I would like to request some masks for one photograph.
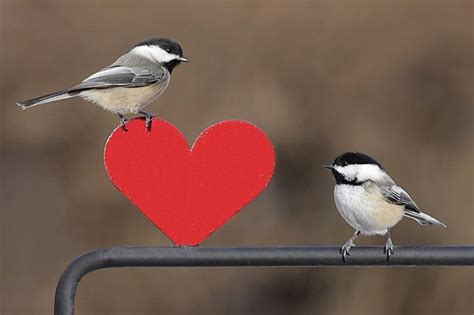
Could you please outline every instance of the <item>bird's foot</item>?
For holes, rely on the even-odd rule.
[[[150,131],[151,129],[151,125],[152,119],[156,117],[155,115],[147,112],[141,111],[138,112],[143,115],[144,115],[145,119],[145,125],[147,130]]]
[[[152,119],[156,116],[150,115],[149,115],[145,117],[145,123],[146,129],[150,131],[151,129],[151,125]]]
[[[388,238],[384,247],[384,255],[385,253],[387,257],[387,261],[389,261],[390,256],[394,254],[394,248],[393,243],[391,239],[392,238]]]
[[[128,120],[124,115],[120,114],[118,114],[120,119],[119,127],[123,129],[125,131],[127,131],[126,126],[125,128],[126,123]]]
[[[340,249],[340,253],[342,256],[343,263],[344,261],[345,263],[347,255],[348,256],[350,256],[350,254],[349,252],[351,248],[355,246],[352,239],[349,239]]]

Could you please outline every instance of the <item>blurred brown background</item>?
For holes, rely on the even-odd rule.
[[[102,164],[103,143],[118,123],[117,117],[77,98],[21,112],[14,102],[70,87],[111,62],[135,43],[151,37],[166,36],[179,41],[191,62],[177,68],[167,92],[148,109],[181,129],[190,143],[208,125],[223,119],[246,119],[262,127],[273,141],[277,154],[276,174],[267,190],[206,241],[202,246],[255,245],[341,245],[353,232],[336,211],[332,196],[334,178],[320,166],[342,152],[352,150],[365,152],[380,160],[399,183],[406,188],[422,208],[448,225],[448,230],[421,226],[405,219],[392,232],[394,244],[473,244],[473,227],[473,1],[443,1],[390,2],[368,1],[306,2],[264,1],[258,2],[182,1],[37,1],[1,0],[0,34],[1,38],[1,185],[0,314],[52,314],[54,288],[65,266],[77,255],[93,249],[116,245],[170,245],[169,241],[110,184]],[[100,271],[84,279],[77,293],[77,314],[445,314],[471,314],[474,310],[472,268],[326,268],[114,270]],[[383,245],[383,237],[361,238],[357,244]]]

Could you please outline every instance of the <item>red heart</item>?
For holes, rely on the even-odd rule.
[[[210,126],[198,137],[191,149],[178,129],[169,123],[158,119],[153,119],[151,131],[146,130],[143,119],[133,119],[126,124],[127,132],[120,128],[115,129],[107,141],[104,154],[105,166],[109,176],[114,185],[134,204],[176,245],[196,245],[201,242],[222,225],[263,190],[272,177],[275,161],[273,146],[262,131],[254,125],[241,121],[226,121]]]

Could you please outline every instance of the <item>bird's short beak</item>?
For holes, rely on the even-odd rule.
[[[331,169],[331,170],[335,168],[334,167],[333,165],[323,165],[324,168]]]
[[[186,58],[182,56],[178,58],[179,61],[184,62],[188,62],[190,61]]]

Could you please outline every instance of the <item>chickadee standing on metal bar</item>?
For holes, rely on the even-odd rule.
[[[364,235],[388,235],[384,250],[388,260],[394,252],[393,244],[390,235],[390,229],[398,223],[404,216],[414,220],[422,225],[428,224],[446,227],[446,225],[428,215],[421,212],[416,204],[406,192],[394,182],[377,161],[367,155],[360,153],[347,152],[337,157],[332,165],[323,166],[332,171],[336,181],[334,196],[337,209],[346,222],[357,231],[341,248],[341,252],[343,260],[349,255],[350,248],[354,246],[353,242],[361,232]]]
[[[78,85],[66,90],[53,93],[22,102],[16,103],[24,109],[38,105],[69,98],[79,96],[100,106],[104,109],[120,115],[120,124],[123,128],[127,120],[124,114],[131,113],[140,113],[146,117],[146,127],[149,129],[153,115],[141,110],[162,94],[168,86],[173,69],[182,62],[188,62],[188,59],[184,57],[180,45],[166,38],[156,38],[139,43],[109,66],[88,77]]]

